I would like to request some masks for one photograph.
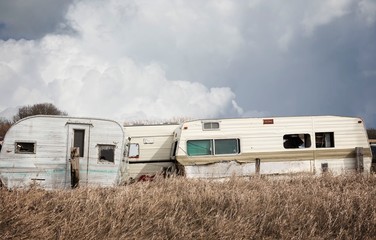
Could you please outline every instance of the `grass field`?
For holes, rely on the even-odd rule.
[[[83,188],[72,190],[47,191],[35,188],[25,190],[19,189],[11,191],[0,189],[0,239],[376,239],[376,176],[345,175],[338,176],[279,178],[258,178],[244,179],[232,178],[227,181],[214,181],[190,180],[182,178],[158,179],[152,182],[142,182],[116,188]]]

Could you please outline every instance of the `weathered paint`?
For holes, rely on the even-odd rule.
[[[33,116],[21,120],[13,125],[8,131],[4,139],[3,148],[0,154],[0,177],[2,181],[8,188],[28,186],[35,183],[47,189],[60,188],[71,188],[70,152],[73,145],[73,133],[75,129],[80,129],[85,130],[84,149],[84,156],[79,158],[80,182],[80,186],[94,185],[107,186],[118,184],[121,180],[121,174],[120,170],[123,163],[123,157],[124,135],[123,128],[116,122],[111,120],[88,118],[77,118],[61,116]],[[98,146],[102,144],[114,146],[114,162],[103,163],[99,161]],[[16,153],[15,142],[28,142],[35,143],[35,153]]]
[[[126,142],[127,146],[135,143],[139,144],[139,156],[136,158],[127,158],[127,179],[138,179],[144,175],[153,176],[156,174],[161,173],[167,169],[174,168],[175,164],[170,157],[174,131],[180,126],[176,124],[160,124],[158,125],[137,125],[125,126],[124,129],[126,136]]]
[[[330,171],[339,173],[345,171],[355,169],[355,147],[362,147],[364,151],[364,170],[369,173],[371,162],[371,153],[365,128],[362,120],[358,118],[333,116],[308,116],[304,117],[284,117],[268,118],[266,122],[264,118],[247,118],[202,120],[190,121],[182,124],[180,128],[175,131],[175,141],[179,143],[176,153],[176,160],[183,167],[187,177],[222,177],[230,175],[251,175],[255,173],[256,165],[256,159],[260,159],[260,174],[267,174],[294,173],[300,172],[322,173],[322,164],[327,164]],[[240,139],[240,153],[236,154],[218,155],[188,156],[187,151],[187,140],[206,140],[209,139]],[[283,136],[287,134],[309,134],[311,138],[311,146],[306,148],[284,149]],[[321,132],[334,132],[335,147],[327,148],[316,148],[315,134]],[[219,122],[219,129],[213,130],[203,130],[203,122]]]

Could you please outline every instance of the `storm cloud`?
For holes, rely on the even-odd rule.
[[[90,0],[54,2],[61,4],[59,8],[52,4],[46,4],[41,12],[42,5],[50,1],[34,0],[34,4],[22,5],[20,1],[0,3],[0,73],[1,79],[0,111],[10,107],[43,102],[51,102],[71,115],[114,118],[121,121],[129,119],[167,119],[175,117],[207,118],[218,117],[317,115],[325,114],[334,115],[359,116],[365,120],[368,127],[376,127],[375,91],[376,87],[376,2],[369,0],[347,0],[303,2],[296,0],[287,4],[279,1],[180,1],[168,0],[144,1]]]

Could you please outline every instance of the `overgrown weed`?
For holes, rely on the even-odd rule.
[[[192,180],[183,178],[157,179],[151,182],[141,182],[125,186],[112,188],[82,188],[71,190],[46,191],[37,188],[8,190],[0,188],[0,239],[153,239],[363,239],[373,239],[376,235],[376,177],[372,175],[349,175],[336,176],[276,178],[258,178],[244,179],[233,177],[225,181]]]

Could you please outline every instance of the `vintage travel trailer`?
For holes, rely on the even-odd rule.
[[[248,176],[256,174],[290,174],[303,173],[318,174],[323,172],[342,173],[348,171],[369,172],[371,165],[371,152],[365,127],[362,120],[358,118],[333,116],[304,116],[302,117],[248,118],[201,120],[189,121],[184,123],[175,131],[172,158],[176,160],[179,168],[188,178],[215,178],[228,177],[233,175],[240,176]]]
[[[0,155],[0,179],[2,184],[9,188],[28,186],[36,184],[47,189],[68,188],[79,186],[113,186],[153,178],[156,174],[167,175],[175,173],[190,178],[223,178],[233,176],[271,175],[308,173],[315,174],[330,172],[337,174],[348,172],[370,172],[372,155],[363,121],[355,117],[321,116],[218,119],[188,121],[181,124],[139,125],[122,126],[113,120],[90,118],[79,118],[63,116],[45,116],[37,115],[20,120],[9,129],[4,139]]]
[[[174,136],[174,131],[180,126],[177,124],[157,124],[155,125],[133,125],[125,126],[124,130],[126,137],[125,143],[126,143],[126,158],[127,167],[125,179],[129,182],[142,180],[146,180],[152,178],[157,174],[162,174],[164,175],[172,173],[175,169],[175,162],[170,158],[172,145]]]
[[[22,119],[13,125],[8,131],[4,139],[0,155],[0,179],[5,186],[9,188],[27,186],[31,184],[36,184],[48,189],[95,185],[110,186],[118,184],[122,181],[121,177],[125,168],[123,160],[124,144],[124,134],[122,126],[111,120],[88,118],[77,118],[61,116],[44,116],[38,115]]]

